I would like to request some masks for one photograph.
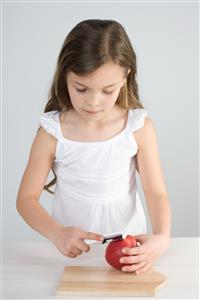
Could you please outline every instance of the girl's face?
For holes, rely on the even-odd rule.
[[[90,122],[102,120],[106,116],[112,111],[115,105],[120,89],[124,84],[126,77],[123,68],[113,63],[109,62],[100,67],[92,73],[86,76],[79,76],[72,72],[71,71],[67,73],[66,78],[70,97],[73,108],[78,113],[80,117]]]

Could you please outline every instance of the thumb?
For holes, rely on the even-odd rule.
[[[135,235],[134,238],[137,239],[135,240],[141,244],[143,244],[146,240],[147,239],[147,235],[143,234],[139,234],[141,235]]]

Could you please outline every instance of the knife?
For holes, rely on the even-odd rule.
[[[99,242],[95,240],[87,240],[86,238],[85,242],[88,244],[104,244],[111,240],[122,240],[126,238],[127,234],[125,233],[121,234],[120,232],[120,234],[116,234],[105,236],[102,242]]]

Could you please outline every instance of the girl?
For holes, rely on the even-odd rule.
[[[19,213],[30,226],[54,243],[60,252],[69,257],[76,257],[90,249],[86,239],[102,241],[104,235],[126,232],[136,236],[140,245],[135,248],[124,249],[128,255],[120,260],[127,264],[123,271],[139,273],[147,271],[153,263],[167,248],[170,235],[170,209],[158,153],[156,134],[153,123],[144,108],[139,99],[136,77],[137,73],[136,56],[129,39],[124,29],[118,22],[111,20],[99,20],[93,19],[81,22],[74,27],[66,38],[58,58],[57,67],[50,92],[50,98],[40,119],[40,126],[33,142],[30,153],[29,160],[20,185],[17,198],[17,208]],[[147,236],[145,217],[136,186],[136,169],[140,176],[147,204],[148,211],[152,227],[152,234]],[[51,217],[39,203],[39,199],[43,189],[53,193],[49,188],[55,184],[55,199]],[[49,184],[44,185],[51,168],[55,177]]]

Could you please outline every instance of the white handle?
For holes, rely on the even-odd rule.
[[[86,239],[83,241],[90,245],[93,244],[102,244],[102,242],[99,242],[95,240],[90,240]]]

